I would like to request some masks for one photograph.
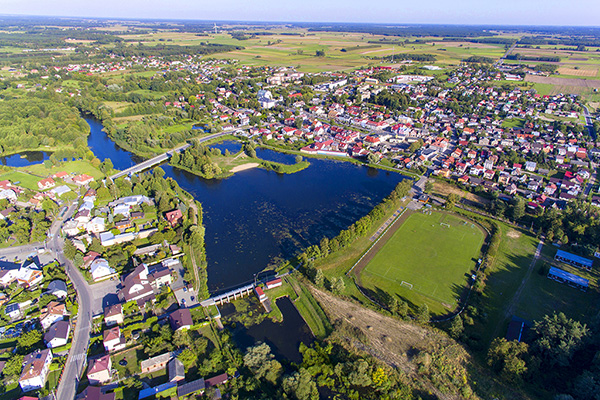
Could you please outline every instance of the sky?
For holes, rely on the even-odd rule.
[[[359,22],[400,24],[404,23],[530,25],[553,25],[600,26],[600,0],[429,0],[423,1],[409,0],[242,0],[63,0],[0,0],[0,14],[120,18],[215,20],[310,22]]]

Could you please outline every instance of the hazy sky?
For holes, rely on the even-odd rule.
[[[217,20],[347,22],[408,23],[420,23],[534,25],[577,25],[600,26],[600,0],[446,0],[412,1],[400,0],[245,0],[31,0],[0,0],[0,14],[67,16]]]

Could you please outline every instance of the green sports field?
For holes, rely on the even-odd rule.
[[[472,222],[452,214],[440,212],[423,212],[419,211],[409,216],[388,241],[361,272],[361,280],[364,287],[375,292],[384,291],[391,295],[398,295],[408,301],[414,308],[426,303],[433,314],[443,314],[455,308],[469,277],[469,273],[476,265],[485,236],[481,228]]]

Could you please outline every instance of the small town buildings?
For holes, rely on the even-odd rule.
[[[53,324],[58,321],[62,321],[67,314],[65,304],[55,301],[51,301],[47,306],[43,308],[39,319],[42,326],[45,331]]]
[[[124,338],[121,334],[120,328],[118,326],[105,330],[103,334],[103,344],[107,352],[117,351],[122,349],[126,347],[126,342]]]
[[[41,389],[45,386],[49,372],[50,366],[53,358],[53,354],[49,348],[44,350],[39,350],[25,356],[23,363],[23,369],[19,380],[19,384],[24,393],[29,391]]]
[[[176,210],[170,211],[165,214],[165,217],[172,227],[176,226],[177,225],[183,221],[183,215],[181,210],[177,209]]]
[[[5,308],[5,315],[7,315],[11,320],[15,320],[21,317],[21,312],[20,308],[19,303],[11,303],[13,304],[8,304]]]
[[[104,308],[104,320],[105,324],[109,327],[116,325],[122,324],[124,320],[124,316],[122,312],[122,304],[118,304],[112,305]]]
[[[66,345],[68,341],[70,330],[70,324],[68,321],[64,321],[60,320],[51,325],[48,331],[44,336],[44,340],[48,348],[54,348]]]
[[[264,292],[261,287],[258,287],[258,286],[254,288],[255,293],[258,298],[260,302],[264,302],[268,298],[264,293]]]
[[[205,382],[206,381],[202,378],[196,380],[179,385],[177,389],[177,395],[179,399],[194,393],[203,394],[206,387]]]
[[[562,250],[558,250],[555,256],[555,260],[580,268],[587,269],[585,270],[591,271],[593,263],[593,260],[588,259]]]
[[[141,264],[123,280],[123,285],[121,292],[126,302],[131,301],[137,301],[139,306],[143,306],[146,302],[155,300],[154,290],[150,284],[148,276],[148,269],[145,264]]]
[[[76,397],[76,400],[115,400],[115,393],[105,393],[101,387],[93,386],[89,386],[84,389],[84,391]]]
[[[95,282],[96,282],[108,279],[111,277],[116,275],[116,271],[110,267],[107,260],[103,258],[97,258],[90,264],[90,272]]]
[[[146,360],[141,361],[140,366],[141,370],[141,374],[153,372],[160,370],[166,367],[168,362],[173,358],[174,358],[174,354],[172,352],[168,352],[163,354],[156,356]]]
[[[266,289],[270,289],[281,286],[282,284],[282,279],[280,278],[276,278],[265,283]]]
[[[55,186],[55,182],[51,177],[40,180],[37,184],[40,190],[44,190],[49,189]]]
[[[168,362],[167,367],[169,378],[169,382],[177,382],[181,381],[185,379],[185,371],[183,363],[177,358],[173,358]]]
[[[88,380],[91,385],[100,385],[108,383],[112,380],[112,364],[111,360],[110,355],[107,354],[100,357],[88,360],[89,364],[87,374]]]
[[[68,293],[67,290],[67,286],[65,282],[61,280],[55,280],[51,282],[50,283],[46,289],[46,293],[53,295],[59,299],[65,299]]]
[[[184,309],[179,309],[173,312],[169,316],[169,322],[173,331],[177,331],[190,329],[193,323],[190,310],[186,308],[182,308]]]
[[[82,174],[74,177],[73,180],[74,183],[81,186],[86,185],[92,182],[94,179],[93,177],[86,174]]]

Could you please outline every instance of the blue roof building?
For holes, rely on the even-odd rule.
[[[155,395],[164,391],[168,390],[177,386],[176,383],[172,382],[167,382],[169,383],[162,384],[155,387],[144,389],[142,389],[139,393],[139,395],[138,400],[141,400]]]
[[[586,291],[589,285],[589,280],[566,271],[560,269],[555,267],[551,267],[548,273],[548,278],[549,278],[561,283],[565,283],[571,286],[579,289],[583,291]]]
[[[554,259],[579,268],[584,268],[587,270],[592,270],[593,260],[588,259],[562,250],[557,250],[557,252]]]

